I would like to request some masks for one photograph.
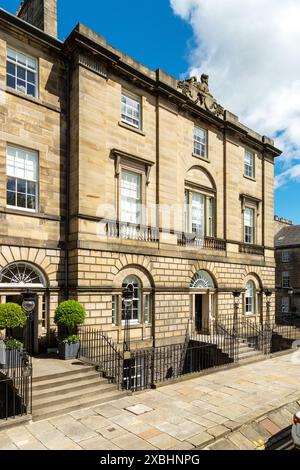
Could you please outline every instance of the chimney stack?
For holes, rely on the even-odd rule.
[[[21,4],[17,13],[17,16],[27,22],[42,30],[46,33],[57,38],[57,0],[24,0]]]

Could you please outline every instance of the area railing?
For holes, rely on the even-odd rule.
[[[292,341],[300,340],[300,321],[298,316],[293,313],[284,313],[275,316],[275,320],[273,326],[272,324],[272,329],[274,333]]]
[[[238,354],[239,352],[237,339],[234,335],[232,330],[227,325],[222,323],[215,319],[203,321],[203,319],[200,326],[199,324],[196,332],[192,334],[191,338],[202,343],[214,344],[223,352],[228,355],[230,359],[234,362],[238,362]]]
[[[6,420],[15,418],[19,416],[28,415],[32,414],[32,360],[25,350],[13,349],[13,350],[4,350],[5,363],[0,364],[0,420]]]
[[[118,349],[116,344],[101,331],[99,330],[87,327],[81,327],[78,333],[80,337],[80,343],[79,358],[84,362],[97,366],[105,378],[118,385],[119,386],[122,380],[122,373],[123,357],[122,352]]]

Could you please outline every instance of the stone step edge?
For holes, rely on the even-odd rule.
[[[46,374],[42,376],[34,376],[33,374],[33,383],[37,383],[43,381],[48,380],[65,377],[87,372],[87,371],[96,370],[96,366],[85,366],[83,363],[81,367],[76,370],[72,370],[63,372],[59,372],[51,374]]]
[[[96,371],[91,371],[88,373],[84,374],[80,374],[76,376],[72,376],[70,377],[51,380],[47,380],[43,382],[34,382],[32,385],[33,391],[41,391],[47,389],[55,388],[61,386],[78,382],[82,382],[96,377],[101,381],[104,380],[101,374]]]
[[[108,383],[104,385],[100,385],[92,386],[88,389],[84,390],[84,394],[82,394],[80,390],[74,391],[76,392],[71,391],[65,394],[58,394],[55,399],[51,399],[50,403],[46,396],[40,399],[33,400],[33,409],[36,410],[43,408],[46,408],[64,403],[73,400],[83,399],[88,400],[88,398],[98,394],[98,395],[104,395],[109,392],[117,389],[116,385]]]
[[[98,385],[100,386],[105,385],[109,382],[105,379],[102,379],[98,377],[93,378],[88,379],[90,380],[72,382],[72,383],[63,384],[56,387],[52,387],[46,388],[41,390],[33,389],[32,394],[33,398],[57,395],[62,393],[63,394],[68,390],[84,390],[89,387],[94,385]]]
[[[33,412],[33,422],[40,421],[49,419],[50,417],[67,415],[73,411],[85,409],[89,409],[101,404],[108,403],[112,402],[124,397],[128,394],[123,391],[118,390],[113,393],[103,395],[102,397],[92,401],[88,403],[85,400],[81,402],[75,402],[70,406],[62,408],[60,407],[55,407],[51,410],[47,409],[40,410],[38,413]]]

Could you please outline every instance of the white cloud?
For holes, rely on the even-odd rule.
[[[300,165],[296,164],[300,157],[300,29],[299,25],[300,11],[300,0],[170,0],[174,12],[190,23],[194,31],[196,46],[190,53],[190,74],[200,75],[203,71],[210,75],[210,88],[220,103],[239,116],[242,122],[265,135],[276,138],[276,145],[283,149],[283,170],[276,180],[277,187],[284,185],[291,179],[300,180]]]

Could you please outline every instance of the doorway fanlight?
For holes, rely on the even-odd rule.
[[[0,287],[14,287],[19,288],[31,286],[29,287],[33,288],[46,288],[46,282],[44,277],[42,273],[34,266],[28,263],[18,262],[19,263],[14,263],[7,266],[0,272]]]
[[[191,288],[202,289],[213,289],[215,288],[215,284],[212,278],[209,273],[203,270],[199,270],[194,276],[191,283]]]

